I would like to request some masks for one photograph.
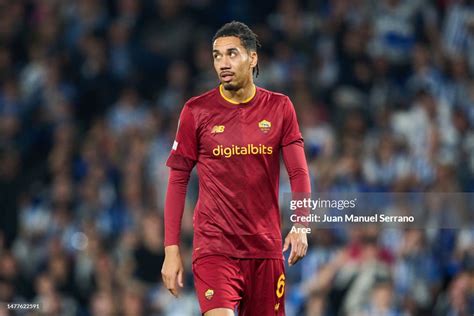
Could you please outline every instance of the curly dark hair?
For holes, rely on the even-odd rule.
[[[232,21],[223,25],[215,34],[212,40],[214,42],[217,38],[230,36],[234,36],[239,38],[243,46],[249,51],[253,51],[257,52],[257,48],[261,47],[256,34],[245,24],[241,22],[236,21]],[[258,77],[259,71],[258,63],[253,69],[253,73]]]

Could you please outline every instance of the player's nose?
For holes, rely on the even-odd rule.
[[[219,66],[220,70],[227,70],[231,68],[229,60],[225,55],[221,60]]]

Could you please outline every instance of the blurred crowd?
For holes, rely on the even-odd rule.
[[[175,133],[180,110],[187,99],[218,85],[211,58],[211,37],[222,24],[235,19],[245,22],[258,34],[262,47],[259,53],[260,74],[256,80],[257,85],[289,95],[295,106],[305,143],[314,192],[474,192],[474,0],[402,0],[228,1],[206,0],[0,0],[0,302],[40,303],[44,315],[98,316],[117,315],[199,315],[192,284],[191,266],[193,205],[197,195],[197,176],[192,176],[183,223],[182,246],[186,269],[185,287],[179,300],[174,300],[160,284],[163,256],[163,206],[168,174],[165,164]],[[456,229],[384,229],[361,227],[339,232],[329,229],[313,230],[307,257],[295,268],[287,269],[287,315],[329,316],[434,315],[474,315],[474,226],[469,223]],[[290,189],[282,167],[282,192]],[[0,306],[0,315],[10,315],[4,306]],[[15,314],[33,315],[26,311]]]

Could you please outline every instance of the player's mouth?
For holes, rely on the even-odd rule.
[[[223,82],[228,82],[232,81],[233,77],[234,79],[234,74],[233,72],[229,72],[225,71],[227,72],[222,72],[221,71],[220,76]]]

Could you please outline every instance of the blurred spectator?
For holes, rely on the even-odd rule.
[[[108,115],[108,124],[110,129],[119,136],[133,129],[142,129],[146,123],[148,113],[146,108],[142,105],[137,91],[132,88],[125,88],[122,92],[116,104],[112,108]]]
[[[411,1],[397,0],[385,0],[377,2],[377,11],[374,18],[374,44],[377,50],[381,50],[392,62],[398,65],[406,62],[415,42],[416,30],[415,18],[424,1],[422,0]]]
[[[367,306],[363,308],[361,312],[355,314],[357,315],[364,316],[373,316],[380,315],[389,316],[404,315],[400,308],[396,306],[395,298],[392,287],[389,281],[381,280],[373,286],[370,301]]]
[[[103,291],[104,292],[99,292],[95,293],[92,299],[91,308],[91,315],[95,316],[108,315],[115,315],[119,313],[117,298],[114,297],[112,293]]]
[[[448,291],[447,295],[441,297],[438,302],[435,310],[436,315],[467,315],[471,314],[474,310],[474,301],[472,279],[472,271],[469,273],[462,273],[457,276],[453,281]]]
[[[457,1],[448,6],[447,13],[444,23],[443,34],[443,38],[444,48],[447,54],[451,56],[462,55],[471,50],[473,42],[473,29],[474,17],[473,4],[471,0],[463,0],[461,1]],[[468,57],[470,61],[470,66],[472,71],[472,54],[465,56]]]
[[[126,287],[123,292],[121,297],[122,307],[122,314],[125,316],[142,316],[146,315],[144,307],[145,303],[143,291],[139,286],[132,286],[130,287]]]
[[[190,70],[186,63],[180,61],[176,61],[171,64],[168,69],[167,80],[167,84],[158,97],[157,103],[161,109],[171,112],[179,111],[178,107],[186,101],[184,98],[187,96],[187,92],[189,89],[189,85]]]
[[[164,252],[162,238],[161,239],[162,231],[162,226],[160,217],[158,217],[156,213],[149,213],[142,218],[141,225],[141,235],[140,241],[134,252],[134,258],[136,262],[135,267],[135,274],[138,279],[151,285],[155,284],[160,280],[161,276],[160,270],[156,268],[156,267],[161,265],[164,259]]]
[[[111,24],[109,31],[110,59],[109,63],[112,75],[122,81],[129,79],[133,76],[134,65],[133,64],[134,58],[132,50],[133,49],[131,41],[131,29],[127,22],[133,25],[134,21],[133,17],[130,18],[124,17],[123,20],[118,20]],[[132,2],[132,6],[135,1],[128,1]],[[122,1],[120,2],[124,3],[127,1]]]
[[[36,291],[37,295],[34,299],[34,303],[40,304],[42,312],[48,315],[55,315],[59,314],[67,316],[76,314],[77,305],[75,301],[69,297],[68,297],[57,292],[54,282],[50,276],[46,272],[37,276],[35,284]]]
[[[425,239],[421,230],[411,230],[406,232],[400,248],[398,251],[398,259],[395,265],[394,272],[394,285],[395,289],[404,302],[407,310],[414,314],[424,314],[434,302],[432,301],[433,293],[437,293],[438,288],[440,285],[440,260],[435,258],[427,251]]]

